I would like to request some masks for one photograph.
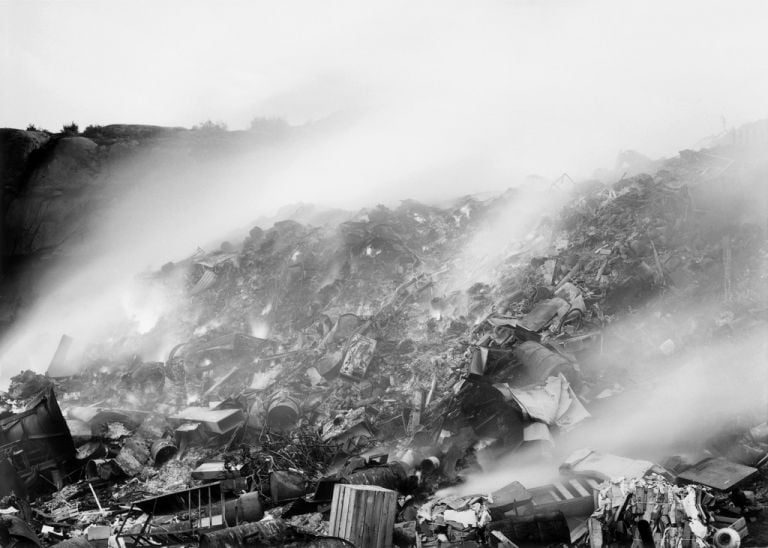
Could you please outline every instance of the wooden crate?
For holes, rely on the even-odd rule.
[[[363,485],[336,484],[334,489],[329,526],[329,535],[339,537],[349,541],[356,546],[368,548],[391,548],[394,524],[397,508],[397,492],[377,486]]]

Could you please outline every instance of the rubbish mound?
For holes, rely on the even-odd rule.
[[[681,367],[679,360],[691,350],[764,333],[768,316],[764,276],[768,250],[765,226],[734,213],[734,203],[713,197],[723,185],[750,185],[761,168],[722,158],[721,151],[687,151],[660,164],[658,173],[550,189],[567,204],[542,216],[511,242],[486,230],[527,197],[525,190],[485,199],[466,197],[445,208],[404,201],[399,207],[364,210],[338,226],[315,227],[284,220],[265,230],[255,226],[244,242],[167,265],[145,282],[178,297],[149,332],[128,331],[92,345],[77,374],[64,377],[23,371],[0,398],[0,545],[73,546],[193,545],[212,546],[735,546],[768,533],[759,514],[767,493],[768,420],[761,402],[714,425],[706,423],[696,451],[652,459],[592,450],[580,438],[592,427],[620,428],[626,417],[611,416],[610,402],[642,398]],[[481,238],[494,249],[491,257],[479,257],[471,267],[484,274],[464,285],[467,251]],[[466,493],[476,479],[495,475],[504,472],[491,488]],[[162,346],[165,360],[144,360],[141,350]],[[53,363],[64,362],[70,342],[65,335]]]

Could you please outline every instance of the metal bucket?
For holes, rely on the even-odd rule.
[[[288,429],[294,426],[298,420],[300,413],[300,402],[286,394],[279,394],[269,403],[267,414],[267,424],[271,427],[280,430]]]
[[[175,456],[178,451],[177,447],[173,440],[165,438],[156,440],[152,445],[150,449],[150,454],[155,465],[160,466],[167,462]]]
[[[423,474],[430,474],[436,472],[440,467],[440,459],[435,456],[431,456],[422,460],[420,464],[420,469]]]
[[[263,506],[260,499],[260,494],[257,492],[250,492],[242,495],[236,499],[226,501],[224,513],[227,524],[239,524],[259,521],[263,518],[264,514]]]

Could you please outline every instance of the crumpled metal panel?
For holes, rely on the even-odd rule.
[[[59,463],[74,461],[76,457],[76,450],[65,419],[62,414],[52,388],[48,388],[40,393],[28,404],[27,409],[22,412],[0,420],[0,445],[18,442],[24,451],[26,458],[30,465],[40,464],[52,460]]]

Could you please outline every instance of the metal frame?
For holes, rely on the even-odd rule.
[[[158,541],[164,546],[171,546],[194,543],[198,542],[200,534],[229,527],[225,514],[225,501],[220,481],[200,486],[154,497],[132,503],[131,507],[122,522],[116,536],[123,539],[130,539],[134,546],[157,546]],[[161,499],[186,494],[185,506],[170,514],[158,514],[168,516],[180,513],[186,513],[187,519],[187,528],[182,528],[167,531],[158,525],[153,527],[153,522],[158,513],[158,503]],[[146,513],[147,517],[139,532],[124,532],[125,525],[130,517]],[[214,516],[221,516],[220,523],[214,523]],[[216,495],[218,489],[218,502],[215,506],[213,500]],[[152,506],[150,510],[142,509],[141,506],[147,507],[151,502]],[[194,493],[198,493],[195,506]],[[207,499],[207,505],[203,504],[203,499]],[[207,497],[202,497],[205,491]],[[197,516],[192,518],[195,511]],[[218,513],[213,512],[218,509]]]

